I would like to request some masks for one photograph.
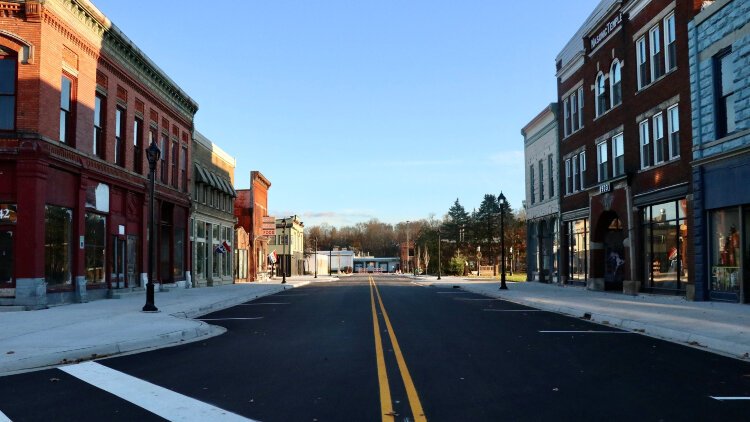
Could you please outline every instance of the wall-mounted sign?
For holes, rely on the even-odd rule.
[[[101,212],[109,212],[109,186],[99,182],[96,186],[87,186],[86,191],[86,207],[94,209]]]
[[[275,224],[275,217],[268,216],[264,216],[261,229],[261,234],[265,236],[275,236],[276,225]]]
[[[598,33],[590,38],[590,49],[593,50],[610,34],[622,24],[623,20],[623,14],[619,13],[603,26]]]
[[[15,204],[0,204],[0,224],[4,223],[8,223],[15,224],[17,221],[17,209]]]
[[[604,183],[600,185],[599,186],[599,193],[606,193],[611,191],[611,184],[609,183]]]

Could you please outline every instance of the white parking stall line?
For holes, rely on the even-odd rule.
[[[196,318],[196,320],[205,321],[217,321],[236,320],[257,320],[265,318],[263,317],[233,317],[231,318]]]
[[[500,301],[503,299],[493,298],[456,298],[453,300],[466,301]]]
[[[252,421],[252,420],[156,385],[104,366],[95,362],[87,362],[79,364],[61,367],[59,369],[85,382],[110,393],[170,421]]]
[[[714,396],[710,396],[710,398],[720,401],[735,401],[750,400],[750,397],[728,397]]]
[[[446,292],[435,292],[438,294],[471,294],[471,292],[459,291],[450,291]]]
[[[0,412],[0,422],[12,422],[1,410]]]
[[[544,312],[543,310],[535,309],[509,309],[511,310],[503,309],[483,309],[483,311],[492,312]]]
[[[539,333],[561,333],[566,334],[570,333],[577,334],[632,334],[631,332],[625,331],[606,331],[600,330],[602,331],[594,330],[563,330],[559,331],[549,330],[544,331],[539,331]]]
[[[288,305],[291,303],[287,302],[265,302],[263,303],[244,303],[239,305],[244,306],[251,306],[270,305]]]

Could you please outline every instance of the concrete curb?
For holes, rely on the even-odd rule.
[[[486,296],[498,298],[522,305],[573,317],[586,319],[596,323],[614,327],[655,338],[680,344],[746,361],[750,360],[750,349],[745,345],[694,333],[677,330],[631,319],[627,319],[607,314],[592,312],[580,307],[560,306],[551,306],[534,301],[501,296],[500,292],[495,293],[480,289],[472,289],[473,286],[462,285],[462,289]]]
[[[183,320],[185,324],[194,326],[139,338],[128,339],[107,344],[95,345],[74,349],[57,351],[45,354],[30,356],[8,362],[0,363],[0,376],[10,375],[25,372],[120,355],[159,349],[199,341],[226,333],[226,328],[193,319],[207,314],[229,308],[239,304],[294,288],[310,284],[309,280],[293,284],[283,285],[266,285],[266,289],[232,297],[211,304],[203,305],[168,314],[163,314],[161,318],[177,318]]]

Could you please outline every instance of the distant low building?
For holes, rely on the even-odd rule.
[[[304,262],[304,224],[297,215],[276,219],[276,235],[269,240],[269,252],[276,252],[278,259],[275,269],[276,275],[281,275],[283,270],[287,276],[303,275],[305,267]]]

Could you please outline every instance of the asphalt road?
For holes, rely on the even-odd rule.
[[[292,289],[200,318],[228,328],[225,334],[200,342],[73,366],[0,378],[0,414],[14,421],[57,420],[180,420],[218,420],[237,416],[264,421],[497,421],[501,420],[614,421],[749,420],[750,405],[750,365],[740,361],[600,325],[446,287],[425,287],[392,276],[358,277]]]

